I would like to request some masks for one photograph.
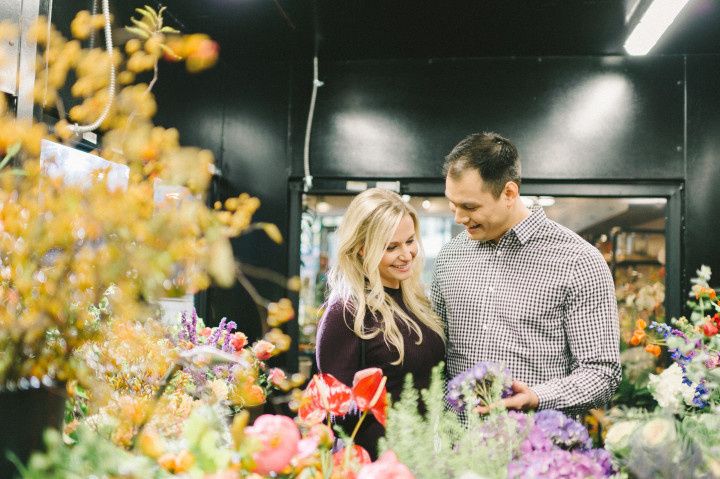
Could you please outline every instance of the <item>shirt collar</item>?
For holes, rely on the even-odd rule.
[[[524,245],[534,234],[538,230],[540,226],[546,222],[547,218],[542,207],[535,205],[529,208],[531,214],[509,230],[514,233],[519,242]]]

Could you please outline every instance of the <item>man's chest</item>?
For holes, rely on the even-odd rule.
[[[568,261],[556,256],[532,254],[526,252],[495,250],[488,249],[450,256],[438,272],[437,280],[449,317],[455,319],[492,318],[512,323],[516,321],[528,321],[532,323],[547,322],[554,323],[553,319],[560,319],[568,288],[569,266]]]

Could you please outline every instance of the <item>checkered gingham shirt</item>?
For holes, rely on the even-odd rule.
[[[447,377],[451,378],[481,361],[504,362],[515,379],[528,383],[539,398],[539,409],[558,409],[574,416],[607,402],[618,386],[621,376],[619,357],[619,328],[613,279],[607,265],[599,251],[572,231],[547,218],[541,207],[534,207],[529,216],[507,232],[497,244],[472,240],[465,230],[444,246],[437,257],[431,293],[435,309],[445,323],[447,336]]]

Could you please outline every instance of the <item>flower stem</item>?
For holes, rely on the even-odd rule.
[[[365,410],[356,425],[352,433],[350,438],[354,445],[355,438],[357,433],[358,432],[361,425],[367,415],[368,411],[369,410]]]

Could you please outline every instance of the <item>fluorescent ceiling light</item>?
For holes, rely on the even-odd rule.
[[[647,54],[685,6],[689,0],[654,0],[644,13],[642,17],[626,41],[624,45],[625,50],[631,55],[643,55]]]

